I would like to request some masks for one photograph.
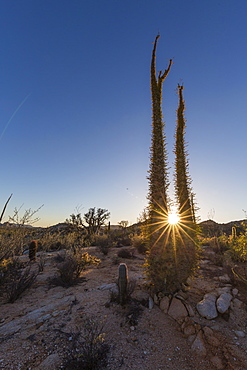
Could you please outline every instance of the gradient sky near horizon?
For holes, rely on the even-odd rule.
[[[173,151],[178,99],[176,89],[178,83],[184,83],[185,114],[187,122],[186,137],[189,155],[189,170],[199,210],[198,215],[202,221],[211,218],[218,222],[226,222],[244,218],[247,209],[246,186],[247,181],[246,160],[246,148],[247,126],[246,120],[247,84],[246,69],[247,61],[247,0],[202,1],[190,0],[0,0],[0,156],[1,160],[0,211],[11,192],[13,196],[5,214],[4,222],[15,208],[22,206],[20,214],[26,209],[35,209],[44,204],[38,215],[41,219],[37,225],[46,226],[62,222],[78,209],[84,214],[90,207],[107,208],[111,214],[111,223],[115,224],[124,219],[134,224],[147,203],[149,158],[151,128],[150,64],[153,45],[156,35],[160,33],[157,49],[157,70],[163,70],[168,66],[169,59],[173,57],[174,64],[163,86],[163,109],[169,164],[172,183],[174,158]]]

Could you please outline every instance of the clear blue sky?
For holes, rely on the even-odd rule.
[[[158,32],[161,36],[157,48],[157,70],[165,69],[170,58],[174,58],[174,64],[163,86],[163,108],[172,180],[174,156],[173,151],[177,103],[176,86],[183,82],[187,125],[186,137],[189,155],[189,168],[201,220],[211,217],[219,223],[244,218],[243,209],[247,210],[246,186],[247,90],[246,68],[247,64],[247,0],[145,0],[0,0],[0,157],[1,161],[0,210],[9,196],[13,193],[4,221],[13,213],[13,209],[24,204],[22,209],[35,209],[44,204],[38,215],[41,219],[38,225],[44,226],[62,222],[79,207],[83,214],[91,207],[107,208],[111,213],[112,224],[125,220],[133,224],[147,203],[149,155],[151,135],[150,65],[153,42]]]

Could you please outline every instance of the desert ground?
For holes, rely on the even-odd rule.
[[[164,297],[151,297],[146,289],[143,268],[144,256],[134,250],[132,258],[124,259],[117,256],[119,248],[110,248],[108,255],[103,255],[98,247],[90,247],[85,250],[101,259],[101,263],[96,267],[87,268],[76,285],[69,287],[56,286],[51,281],[57,273],[58,257],[63,251],[48,252],[41,257],[45,259],[44,270],[39,273],[34,284],[13,303],[7,303],[4,294],[0,299],[0,368],[8,370],[47,369],[66,369],[66,361],[74,350],[80,355],[80,345],[77,339],[84,329],[85,318],[89,318],[101,324],[105,343],[108,347],[107,363],[102,367],[106,369],[179,370],[199,369],[198,370],[228,369],[241,370],[247,369],[247,349],[246,336],[247,332],[246,285],[234,278],[226,268],[216,265],[215,252],[208,247],[204,247],[200,263],[200,267],[186,289],[177,293],[177,299],[182,299],[189,309],[188,314],[184,315],[164,308],[161,303]],[[206,293],[227,288],[234,293],[231,305],[226,313],[210,320],[200,316],[196,307]],[[130,301],[123,307],[112,299],[117,280],[119,263],[127,263],[129,279],[135,282]],[[21,261],[28,263],[28,255],[20,257]],[[32,268],[39,264],[39,254],[36,261],[32,263]]]

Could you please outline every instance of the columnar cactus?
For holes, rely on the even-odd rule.
[[[36,253],[38,248],[38,244],[36,240],[33,240],[29,245],[29,257],[30,261],[35,261],[36,257]]]
[[[235,239],[237,235],[236,232],[236,228],[234,225],[232,228],[232,239]]]
[[[126,264],[125,263],[121,263],[119,266],[119,268],[118,273],[119,271],[118,280],[119,294],[120,304],[122,305],[126,302],[127,294],[128,276],[128,269]]]

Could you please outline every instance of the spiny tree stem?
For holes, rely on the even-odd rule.
[[[164,131],[164,124],[162,114],[162,85],[169,73],[172,65],[172,59],[170,59],[168,67],[164,72],[160,71],[157,78],[156,73],[156,52],[157,42],[160,36],[161,35],[157,35],[154,44],[151,63],[151,85],[152,107],[152,144],[150,150],[151,154],[150,157],[151,159],[148,180],[149,178],[149,203],[151,223],[155,223],[155,219],[160,212],[167,214],[168,210],[167,199],[167,191],[169,184],[167,171],[167,156]]]

